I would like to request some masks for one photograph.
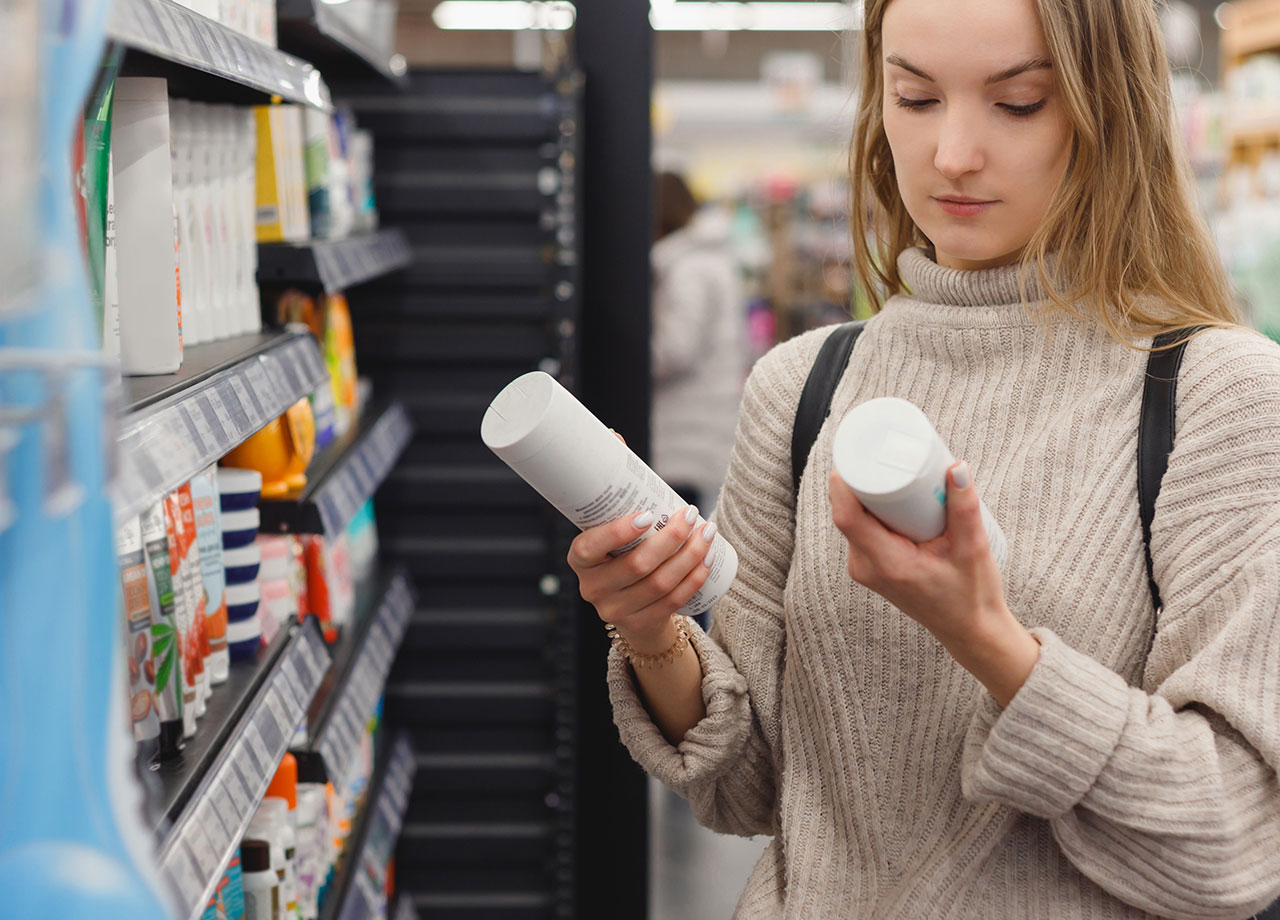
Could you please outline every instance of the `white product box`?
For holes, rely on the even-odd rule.
[[[169,374],[178,371],[182,361],[181,317],[178,299],[176,246],[167,85],[163,78],[123,77],[117,81],[113,117],[112,158],[117,236],[116,243],[122,370],[127,375]]]

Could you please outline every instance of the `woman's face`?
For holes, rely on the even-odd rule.
[[[909,215],[934,245],[939,265],[972,270],[1015,262],[1042,220],[1068,162],[1071,130],[1056,84],[1048,50],[1032,0],[892,0],[884,15],[882,33],[884,86],[883,117],[900,193]]]

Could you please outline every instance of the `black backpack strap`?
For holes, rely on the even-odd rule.
[[[1163,350],[1154,350],[1149,353],[1141,412],[1138,448],[1138,487],[1144,548],[1151,595],[1156,611],[1162,608],[1162,600],[1154,575],[1151,548],[1151,530],[1157,500],[1174,441],[1176,389],[1179,370],[1188,340],[1200,327],[1163,333],[1154,338],[1152,349],[1173,345]]]
[[[824,342],[810,371],[800,397],[793,429],[791,448],[793,495],[798,495],[800,480],[818,434],[829,412],[834,393],[847,365],[855,342],[865,327],[867,321],[856,321],[840,325]]]

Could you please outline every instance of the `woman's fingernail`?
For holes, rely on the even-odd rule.
[[[962,489],[967,489],[971,485],[972,479],[969,467],[966,462],[959,462],[953,469],[953,480],[957,488]]]
[[[711,522],[706,524],[702,530],[702,536],[703,540],[709,543],[714,539],[717,531],[717,527],[715,523]]]
[[[686,511],[684,517],[687,524],[692,525],[696,523],[698,516],[698,510],[696,506],[690,505]]]
[[[704,558],[703,563],[706,568],[711,568],[714,562],[715,550],[713,549],[708,552]]]
[[[634,518],[632,524],[638,530],[643,530],[648,528],[654,521],[654,515],[652,511],[645,511]]]

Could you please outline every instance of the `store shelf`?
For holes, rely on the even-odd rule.
[[[124,416],[118,440],[122,466],[115,490],[116,509],[121,518],[137,513],[245,440],[327,379],[327,372],[314,338],[308,333],[272,331],[186,349],[182,370],[174,375],[124,379]]]
[[[233,663],[228,683],[215,687],[196,737],[190,739],[178,767],[160,771],[159,824],[157,831],[160,869],[171,885],[180,908],[179,917],[199,917],[250,820],[329,666],[329,657],[316,620],[311,619],[284,632],[253,661]]]
[[[278,27],[278,42],[280,46],[311,61],[333,75],[355,73],[361,75],[378,74],[399,88],[407,86],[407,65],[402,55],[382,51],[321,0],[279,0],[277,5]]]
[[[308,716],[309,732],[308,752],[320,755],[325,767],[326,778],[340,787],[344,785],[365,728],[374,713],[415,606],[415,600],[406,575],[401,570],[374,578],[357,593],[357,617],[331,649],[333,667],[314,699]]]
[[[258,277],[259,285],[287,284],[319,287],[330,293],[336,293],[408,266],[411,260],[411,253],[405,235],[400,230],[386,230],[337,241],[315,241],[304,244],[275,244],[259,246]]]
[[[398,402],[371,405],[367,408],[346,436],[337,440],[313,461],[309,469],[307,486],[298,495],[278,500],[263,500],[260,505],[262,532],[302,533],[338,535],[387,477],[411,438],[412,426],[404,409]]]
[[[169,0],[113,0],[108,23],[108,37],[153,58],[162,68],[161,76],[172,77],[179,94],[208,96],[234,102],[236,87],[248,88],[253,96],[275,97],[329,111],[333,109],[329,90],[320,73],[312,64],[279,50],[270,48]],[[221,91],[209,89],[208,82],[221,83]]]
[[[395,914],[395,920],[419,920],[419,915],[412,901],[409,897],[403,897],[399,900]]]
[[[371,783],[365,805],[349,840],[348,849],[343,857],[341,873],[328,894],[321,913],[321,920],[366,920],[380,915],[386,870],[398,838],[408,804],[416,767],[413,748],[403,733],[396,740],[388,756],[382,759]]]

